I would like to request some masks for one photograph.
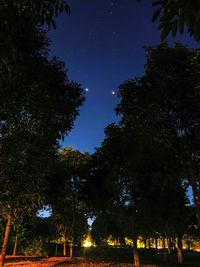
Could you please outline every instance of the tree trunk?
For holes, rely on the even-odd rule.
[[[14,246],[13,251],[13,256],[16,256],[17,249],[18,241],[18,234],[16,234]]]
[[[71,241],[70,248],[70,257],[72,260],[73,256],[73,243]]]
[[[134,236],[133,239],[133,249],[134,263],[134,267],[140,267],[140,261],[138,252],[137,243],[137,237]]]
[[[58,250],[58,246],[56,242],[55,244],[55,256],[57,256],[58,252],[57,254]]]
[[[167,239],[167,249],[169,256],[171,253],[171,246],[170,241],[168,236]]]
[[[147,239],[145,237],[144,242],[145,249],[147,249]]]
[[[1,260],[0,267],[4,266],[5,260],[6,251],[8,243],[9,235],[11,227],[11,215],[12,214],[8,213],[7,223],[5,233],[2,247],[1,254]]]
[[[200,193],[198,192],[197,185],[197,179],[194,178],[196,177],[191,177],[190,180],[192,188],[193,193],[194,201],[195,206],[196,214],[198,225],[200,228]]]
[[[183,263],[183,259],[182,246],[182,236],[178,236],[177,240],[177,244],[178,258],[178,263]]]
[[[162,241],[162,248],[165,249],[166,248],[165,243],[165,238],[163,238]]]
[[[148,242],[148,248],[151,249],[151,239],[149,237]]]
[[[158,240],[159,239],[155,238],[155,242],[156,250],[158,249]]]
[[[63,256],[66,256],[67,254],[66,249],[66,244],[67,246],[66,242],[67,244],[66,238],[63,243]]]
[[[188,240],[187,245],[187,249],[190,250],[191,250],[190,243]]]

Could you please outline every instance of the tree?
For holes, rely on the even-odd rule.
[[[63,244],[63,255],[66,256],[66,244],[70,239],[71,251],[71,257],[72,255],[72,250],[73,242],[80,243],[80,240],[87,231],[87,210],[85,204],[83,200],[82,192],[82,188],[89,173],[90,169],[90,155],[87,153],[82,153],[69,147],[66,147],[59,151],[59,156],[57,164],[54,172],[51,177],[49,181],[49,186],[46,194],[47,196],[47,202],[52,208],[52,214],[51,218],[52,222],[56,225],[56,238],[61,240]]]
[[[59,146],[58,141],[72,128],[74,120],[78,114],[78,108],[83,102],[84,98],[83,91],[78,84],[69,81],[64,67],[64,63],[55,58],[50,58],[48,54],[48,42],[42,30],[27,21],[27,25],[22,23],[20,28],[16,29],[18,56],[5,66],[1,61],[0,70],[0,84],[1,90],[0,107],[0,159],[1,205],[2,209],[7,210],[9,222],[10,218],[13,214],[19,214],[24,209],[31,209],[39,206],[43,197],[43,189],[46,183],[45,179],[57,154],[57,150]],[[6,247],[6,241],[2,250],[2,259],[4,258]]]
[[[122,100],[116,111],[123,116],[121,123],[123,129],[129,131],[131,137],[131,132],[145,144],[146,142],[151,151],[164,151],[158,154],[158,159],[157,163],[162,163],[161,167],[169,173],[173,170],[165,167],[171,163],[174,167],[171,178],[176,174],[176,177],[182,177],[182,181],[185,179],[192,185],[197,217],[200,226],[199,199],[198,183],[199,163],[198,155],[199,147],[199,114],[200,110],[199,87],[199,50],[190,50],[180,45],[176,45],[175,48],[171,48],[164,44],[156,48],[152,48],[148,49],[148,58],[146,66],[146,73],[141,79],[129,80],[120,87],[120,91]],[[162,157],[164,161],[161,162]]]
[[[125,153],[127,152],[124,148],[124,142],[121,144],[122,138],[120,127],[116,127],[112,125],[106,129],[106,137],[101,148],[97,150],[93,157],[93,162],[91,174],[89,177],[87,189],[88,197],[92,203],[91,207],[96,218],[93,228],[93,235],[97,240],[106,237],[110,234],[117,238],[124,236],[125,231],[134,241],[134,260],[135,266],[139,266],[139,258],[137,248],[137,236],[135,219],[137,218],[137,205],[138,193],[136,188],[130,187],[130,175],[133,177],[133,173],[131,173],[130,168],[126,168],[127,158],[127,154],[124,158]],[[97,236],[96,229],[100,232]],[[133,191],[135,192],[133,201],[133,194],[132,196]],[[103,225],[103,229],[99,228]]]
[[[45,24],[49,27],[55,27],[55,18],[59,13],[63,12],[70,13],[70,8],[66,1],[60,0],[3,0],[2,2],[1,0],[0,11],[1,20],[0,25],[0,58],[5,64],[14,58],[16,58],[19,52],[18,47],[16,43],[18,38],[17,32],[19,27],[26,23],[31,21],[32,25],[37,26],[41,26]]]
[[[174,37],[178,32],[182,34],[184,31],[185,26],[192,37],[193,36],[196,41],[200,41],[200,33],[199,29],[200,25],[200,2],[197,0],[190,1],[186,0],[179,0],[175,1],[167,0],[155,1],[157,0],[152,0],[152,5],[157,6],[158,7],[153,16],[152,19],[153,22],[159,19],[159,30],[161,30],[161,39],[164,40],[171,32]],[[137,0],[140,1],[142,0]]]
[[[101,149],[105,161],[112,171],[111,175],[115,184],[119,184],[118,200],[123,200],[124,206],[129,215],[129,231],[134,239],[136,264],[139,265],[136,248],[136,239],[145,227],[143,220],[151,221],[152,225],[156,221],[149,220],[149,211],[159,220],[159,216],[166,225],[164,231],[169,234],[175,232],[182,238],[184,231],[177,233],[173,224],[179,221],[182,214],[183,229],[187,220],[187,212],[180,213],[177,211],[186,209],[184,182],[188,182],[193,188],[197,218],[199,217],[199,206],[198,202],[199,196],[198,186],[199,180],[199,158],[193,154],[198,155],[199,147],[199,120],[200,110],[199,87],[199,50],[190,50],[180,45],[170,48],[166,43],[157,47],[147,49],[147,61],[144,77],[127,81],[120,86],[121,101],[116,110],[122,118],[118,125],[112,124],[105,129],[106,136]],[[167,214],[171,214],[171,218],[175,217],[177,219],[166,221]],[[163,203],[160,207],[157,203]],[[165,206],[168,207],[165,214]],[[153,229],[158,230],[158,226]]]
[[[113,178],[111,166],[104,155],[101,149],[97,149],[95,153],[91,157],[91,163],[89,167],[90,172],[84,184],[83,185],[83,189],[82,193],[85,201],[87,203],[88,209],[92,216],[97,216],[103,212],[113,207],[114,202],[117,198],[119,192],[118,185],[114,183],[115,181]]]

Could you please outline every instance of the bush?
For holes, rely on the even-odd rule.
[[[34,239],[33,241],[23,248],[22,253],[26,256],[47,256],[48,254],[45,242],[40,238],[38,239]]]

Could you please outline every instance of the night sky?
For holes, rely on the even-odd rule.
[[[80,111],[80,115],[75,122],[74,128],[66,138],[62,146],[72,145],[76,149],[83,151],[93,152],[95,147],[100,146],[104,138],[104,129],[108,124],[117,120],[114,110],[119,100],[116,95],[112,97],[112,91],[117,91],[118,86],[127,79],[141,76],[144,72],[145,56],[144,47],[158,45],[160,41],[160,35],[157,29],[158,25],[151,22],[151,18],[154,10],[151,6],[151,1],[143,0],[142,3],[137,3],[137,0],[68,0],[68,3],[71,7],[71,15],[62,14],[58,17],[56,30],[51,30],[48,35],[52,41],[51,47],[52,51],[52,55],[55,55],[65,62],[70,79],[81,84],[83,88],[89,90],[86,94],[86,101]],[[175,39],[169,38],[169,43],[180,42],[190,47],[198,47],[197,43],[190,37],[186,34],[182,37],[179,36]]]

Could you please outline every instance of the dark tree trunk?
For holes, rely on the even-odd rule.
[[[170,240],[167,236],[167,249],[169,256],[171,253],[171,245]]]
[[[190,250],[191,249],[189,240],[187,243],[187,249]]]
[[[182,236],[178,236],[177,240],[177,244],[178,258],[178,263],[181,263],[179,264],[183,263],[183,259],[182,246]]]
[[[166,248],[165,243],[165,238],[163,238],[162,241],[162,246],[164,250]]]
[[[5,260],[6,251],[8,243],[9,235],[11,227],[11,214],[9,213],[8,215],[6,228],[3,242],[1,253],[1,260],[0,267],[4,266]]]
[[[134,263],[134,267],[140,267],[140,261],[138,252],[137,243],[137,237],[134,236],[133,239],[133,249]]]
[[[16,256],[17,252],[18,238],[18,234],[16,234],[14,246],[13,251],[13,256]]]
[[[56,242],[55,244],[55,256],[57,256],[58,252],[58,246]]]
[[[158,240],[159,239],[155,238],[155,242],[156,250],[158,249]]]
[[[150,250],[151,246],[151,239],[148,239],[148,247]]]
[[[145,250],[147,247],[147,239],[145,237],[144,242]]]

